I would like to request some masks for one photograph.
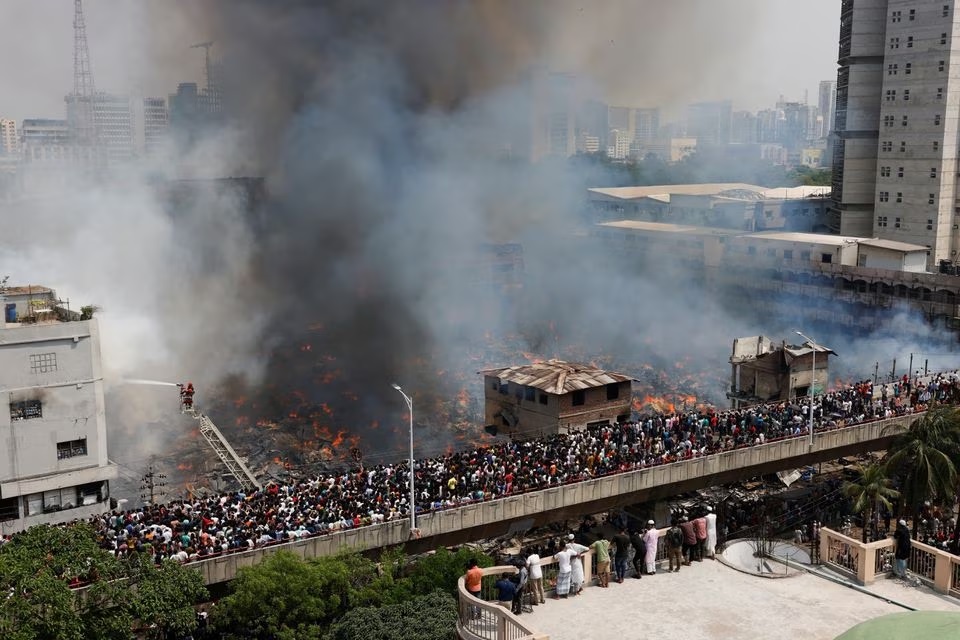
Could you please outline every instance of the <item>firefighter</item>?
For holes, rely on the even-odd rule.
[[[193,402],[193,398],[195,391],[192,382],[187,382],[185,386],[181,386],[181,403],[184,409],[192,409]]]

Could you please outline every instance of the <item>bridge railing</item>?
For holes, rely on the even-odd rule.
[[[893,537],[868,543],[864,543],[827,528],[820,528],[820,547],[821,561],[832,568],[853,578],[861,585],[870,585],[877,577],[892,570],[894,543]],[[913,539],[907,567],[911,574],[940,593],[960,597],[960,557]]]
[[[478,598],[466,590],[463,576],[458,581],[458,611],[457,634],[463,640],[549,640],[549,636],[535,631],[523,623],[520,618],[512,613],[510,609],[496,602]],[[496,566],[483,569],[483,585],[488,594],[496,577],[505,574],[515,574],[518,570],[511,566]]]

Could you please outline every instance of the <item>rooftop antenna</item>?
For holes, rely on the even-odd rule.
[[[218,84],[211,57],[210,50],[214,46],[214,41],[206,41],[189,46],[193,49],[203,48],[205,52],[205,75],[206,93],[209,103],[210,111],[216,113],[220,111],[220,89]]]

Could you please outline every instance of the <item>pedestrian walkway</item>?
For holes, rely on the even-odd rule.
[[[904,608],[854,589],[805,573],[782,579],[773,580],[741,573],[718,562],[708,560],[682,569],[679,573],[660,573],[640,579],[629,578],[622,584],[613,583],[607,590],[592,586],[575,598],[549,601],[520,616],[524,623],[536,631],[548,634],[551,640],[581,640],[585,638],[616,638],[620,640],[686,640],[693,638],[735,640],[780,640],[784,638],[803,638],[807,640],[831,640],[859,622],[889,613],[902,612]],[[902,599],[915,609],[960,610],[960,606],[934,593],[918,588],[908,588],[887,580],[881,580],[870,588],[892,599]]]

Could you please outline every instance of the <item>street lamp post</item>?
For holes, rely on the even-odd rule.
[[[814,398],[815,388],[816,366],[816,359],[817,343],[813,340],[799,331],[795,331],[796,334],[803,338],[811,345],[812,353],[812,363],[811,380],[809,390],[809,426],[808,430],[809,446],[812,449],[814,442]]]
[[[394,383],[391,386],[402,395],[408,407],[409,415],[409,439],[410,443],[409,460],[409,467],[410,515],[410,535],[414,537],[416,530],[415,493],[414,474],[415,476],[414,444],[413,413],[413,401],[411,397],[406,394],[398,384]]]

